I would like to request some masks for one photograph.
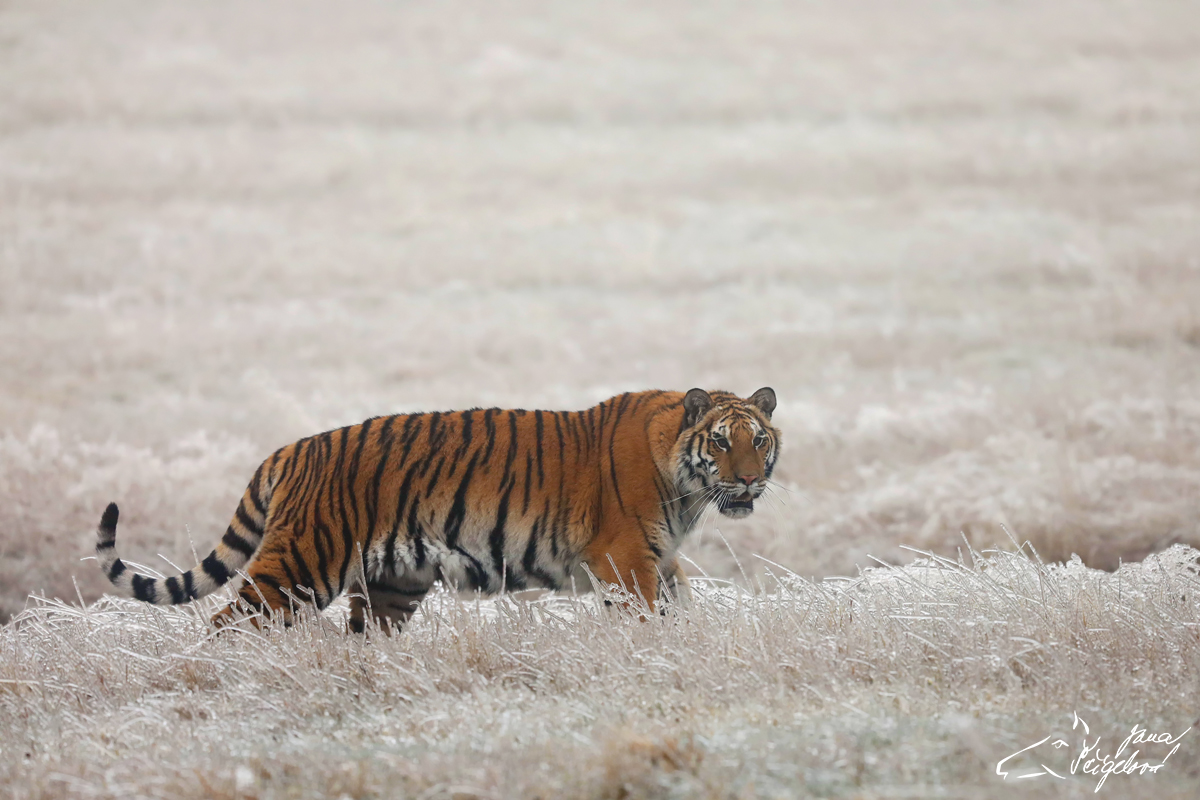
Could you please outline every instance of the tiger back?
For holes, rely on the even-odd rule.
[[[231,622],[240,610],[260,610],[288,621],[301,603],[323,609],[344,592],[352,591],[350,627],[362,632],[368,610],[385,629],[405,623],[438,579],[457,589],[492,593],[538,587],[565,589],[584,565],[599,580],[626,588],[653,609],[660,598],[686,591],[686,580],[676,561],[680,545],[709,506],[732,518],[749,514],[772,474],[779,452],[779,433],[769,422],[776,403],[773,390],[764,387],[745,400],[725,391],[623,393],[586,410],[573,412],[477,409],[379,417],[303,439],[278,450],[257,468],[222,539],[208,556],[187,572],[161,580],[131,572],[115,552],[118,506],[110,503],[101,518],[96,548],[101,567],[115,587],[138,599],[155,604],[182,604],[213,592],[243,570],[248,578],[235,601],[212,618],[217,625]]]

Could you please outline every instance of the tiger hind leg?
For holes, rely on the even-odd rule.
[[[299,612],[308,608],[321,611],[337,596],[326,597],[323,590],[297,584],[293,576],[296,570],[286,557],[268,551],[269,541],[248,568],[247,575],[249,579],[237,592],[238,598],[212,617],[211,623],[218,628],[229,626],[245,618],[254,628],[260,628],[264,621],[280,622],[286,627],[293,624]]]
[[[401,580],[379,580],[366,582],[366,591],[352,595],[349,622],[350,631],[361,634],[366,628],[366,618],[368,611],[382,631],[390,635],[393,629],[401,629],[411,618],[431,587],[431,584]]]

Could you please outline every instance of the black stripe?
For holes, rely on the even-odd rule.
[[[424,479],[429,473],[429,469],[434,463],[434,459],[438,457],[440,453],[440,441],[436,444],[432,441],[426,441],[427,452],[421,462],[421,467],[419,473],[419,478]],[[438,464],[437,472],[439,473],[445,461],[445,455],[441,453],[441,460]],[[436,474],[431,482],[436,482],[437,476]],[[434,433],[431,427],[430,434]]]
[[[539,521],[535,520],[530,532],[526,548],[521,562],[525,574],[536,578],[548,588],[555,589],[560,588],[559,581],[537,566],[537,545],[539,534]]]
[[[312,574],[298,546],[297,540],[293,539],[290,543],[290,550],[293,560],[299,571],[299,575],[301,583],[293,583],[298,588],[302,588],[311,593],[315,601],[316,593],[316,583]]]
[[[426,559],[426,553],[424,541],[424,533],[418,519],[418,502],[415,498],[408,514],[408,534],[413,546],[414,569],[420,570],[424,567]]]
[[[312,449],[312,437],[300,440],[293,445],[290,455],[285,462],[277,485],[282,486],[286,484],[295,471],[303,456],[306,449]],[[283,522],[289,521],[295,513],[290,508],[296,506],[295,498],[301,493],[296,487],[304,484],[293,484],[286,493],[293,501],[289,504],[282,504],[283,508],[282,514]],[[308,459],[304,459],[304,467],[308,468]]]
[[[446,457],[444,454],[438,461],[435,469],[426,487],[425,496],[426,498],[430,497],[437,486],[440,475],[446,461]],[[452,464],[452,468],[447,478],[453,476],[454,468]],[[424,469],[421,474],[422,479],[424,476]]]
[[[527,451],[527,462],[526,466],[522,515],[528,512],[530,501],[530,493],[532,481],[532,455]]]
[[[281,558],[278,562],[284,573],[284,575],[293,593],[299,593],[298,588],[300,584],[295,574],[292,570],[287,560]]]
[[[551,556],[553,560],[557,561],[559,554],[559,544],[558,539],[559,529],[558,525],[552,522],[550,518],[550,505],[548,497],[539,516],[539,521],[542,527],[544,533],[548,533],[550,542]]]
[[[231,573],[217,555],[214,549],[203,561],[201,565],[208,576],[218,585],[223,585],[228,582]]]
[[[379,439],[382,447],[378,462],[367,493],[367,529],[363,551],[370,554],[370,546],[373,540],[378,514],[379,497],[382,478],[389,464],[391,449],[394,442],[393,429],[396,417],[392,416],[387,418],[379,434]]]
[[[456,547],[452,549],[468,561],[466,570],[468,579],[472,584],[470,588],[474,588],[484,592],[489,591],[490,585],[490,581],[487,574],[483,569],[479,561],[473,556],[461,548]]]
[[[240,590],[238,594],[245,598],[245,593],[253,594],[256,598],[261,591],[257,587],[262,586],[275,591],[279,598],[281,605],[285,603],[290,604],[290,598],[284,592],[280,583],[271,576],[266,574],[255,575],[251,582]],[[262,592],[265,605],[264,610],[271,616],[275,615],[276,609],[270,606],[270,602],[265,600],[266,593]],[[325,607],[317,602],[318,609]],[[261,608],[264,606],[254,603]]]
[[[490,458],[495,444],[496,436],[496,428],[494,418],[497,409],[490,408],[484,411],[484,418],[487,440],[487,444],[482,459],[482,463],[486,465]]]
[[[258,514],[265,517],[267,508],[262,504],[258,487],[266,462],[259,466],[248,487],[251,501]]]
[[[442,428],[440,424],[443,416],[441,412],[432,412],[429,416],[429,427],[427,437],[428,446],[431,454],[436,450],[439,445],[436,438],[441,434]]]
[[[104,541],[98,541],[96,545],[96,550],[104,550],[111,549],[115,547],[115,539]]]
[[[639,393],[636,398],[634,408],[634,412],[645,403],[660,397],[665,393],[661,390],[654,390],[652,391]]]
[[[522,565],[526,574],[534,574],[537,570],[536,565],[538,536],[540,528],[540,519],[535,519],[530,530],[525,550],[522,559]]]
[[[661,509],[662,517],[666,522],[670,539],[674,541],[676,535],[672,519],[673,515],[668,507],[670,505],[671,495],[666,494],[669,490],[656,471],[654,475],[654,481],[656,493],[658,497],[658,508]]]
[[[462,421],[461,440],[462,440],[455,458],[460,459],[465,455],[470,446],[472,439],[472,429],[474,413],[472,410],[462,411],[460,416]]]
[[[502,496],[498,507],[495,524],[489,536],[489,541],[495,572],[501,574],[504,561],[505,527],[507,520],[509,502],[512,490],[512,483],[510,483]]]
[[[317,568],[314,577],[324,584],[326,592],[332,594],[333,590],[328,578],[328,555],[325,548],[324,537],[328,537],[332,549],[332,536],[320,513],[320,496],[314,506],[313,542],[317,555]],[[319,606],[320,587],[314,585],[313,588],[317,590],[318,604]]]
[[[348,441],[352,427],[344,427],[336,431],[342,435],[339,436],[338,455],[332,473],[332,480],[339,482],[339,490],[344,487],[347,477],[344,469],[346,452]],[[333,485],[329,487],[330,492],[331,510],[333,505]]]
[[[311,495],[320,487],[318,478],[324,459],[323,454],[322,437],[311,437],[298,443],[298,448],[294,456],[293,463],[302,460],[302,465],[297,473],[291,490],[287,492],[293,502],[284,505],[284,523],[293,523],[298,514],[302,514],[309,507]]]
[[[266,470],[268,482],[269,484],[275,477],[274,472],[275,466],[281,454],[281,449],[277,449],[266,462]]]
[[[568,510],[567,505],[560,499],[553,523],[552,534],[552,542],[555,546],[554,553],[557,557],[558,543],[561,538],[566,538]]]
[[[560,449],[560,460],[558,474],[557,502],[560,509],[565,513],[566,480],[565,457],[565,442],[562,435],[561,426],[558,426],[556,414],[556,425],[558,429]]]
[[[369,438],[369,434],[375,418],[367,418],[358,429],[359,441],[352,458],[346,483],[350,498],[350,508],[354,513],[353,527],[355,531],[361,530],[361,518],[359,504],[361,499],[357,487],[358,474],[361,466],[362,453]]]
[[[243,538],[230,526],[225,533],[221,541],[228,547],[242,553],[248,558],[252,556],[255,550],[254,546]]]
[[[398,494],[392,529],[388,536],[385,553],[385,564],[389,570],[395,567],[395,544],[399,534],[413,478],[419,466],[419,462],[410,465]]]
[[[558,449],[559,464],[560,484],[560,491],[563,472],[563,468],[565,464],[565,442],[562,425],[560,419],[560,414],[557,412],[553,412],[553,417],[555,425],[559,448]]]
[[[181,587],[179,581],[176,577],[172,576],[167,578],[165,582],[165,586],[171,597],[171,603],[174,605],[182,604],[187,600]]]
[[[407,458],[409,450],[416,439],[420,434],[423,428],[423,419],[422,415],[408,415],[402,433],[402,444],[405,449],[405,458]]]
[[[295,470],[301,454],[307,444],[310,448],[313,437],[308,437],[298,441],[291,446],[290,457],[287,458],[279,477],[277,485],[281,485],[287,481]],[[281,448],[277,453],[282,451],[288,448]]]
[[[584,412],[576,412],[575,417],[575,425],[577,442],[576,446],[577,456],[582,449],[582,455],[586,458],[590,450],[590,441],[588,437],[588,432],[585,424],[586,418]]]
[[[136,574],[132,577],[132,588],[136,599],[150,603],[155,603],[157,596],[157,592],[155,587],[156,581],[155,579]]]
[[[306,452],[304,465],[294,484],[300,491],[293,489],[289,494],[292,500],[287,506],[288,510],[284,522],[306,530],[311,530],[312,526],[311,512],[318,497],[324,486],[324,476],[329,457],[332,452],[332,438],[329,431],[313,438]]]
[[[581,447],[580,436],[575,419],[573,414],[567,413],[565,416],[569,433],[575,448],[575,458],[577,462],[580,457],[580,451]]]
[[[358,473],[361,463],[361,454],[369,434],[374,418],[368,418],[357,428],[358,442],[345,474],[340,469],[340,459],[338,474],[342,476],[336,497],[341,509],[342,557],[338,572],[337,584],[334,589],[335,595],[340,595],[346,584],[346,576],[356,549],[354,545],[354,532],[360,528],[360,515],[358,502],[357,481]],[[352,524],[348,511],[352,511],[354,516]],[[330,602],[334,599],[331,595]]]
[[[454,549],[466,514],[466,494],[475,468],[476,460],[479,455],[477,451],[469,460],[460,483],[455,493],[453,503],[447,515],[444,527],[446,546]]]
[[[610,471],[614,492],[618,501],[619,507],[623,514],[625,511],[622,495],[621,495],[617,473],[615,454],[615,440],[619,422],[614,419],[609,445],[609,455]]]
[[[535,411],[536,437],[537,468],[538,472],[538,485],[540,489],[544,486],[543,453],[543,443],[544,425],[543,412],[540,410]]]
[[[619,422],[623,416],[633,396],[631,393],[626,393],[621,396],[621,400],[617,405],[616,412],[614,418],[614,423]]]
[[[443,415],[439,412],[433,412],[430,416],[430,424],[426,439],[426,452],[420,464],[419,478],[424,479],[428,473],[436,458],[440,455],[444,456],[443,448],[449,433],[449,426],[440,423]]]
[[[261,526],[254,522],[244,508],[244,499],[236,508],[235,516],[239,523],[251,533],[257,536],[261,539],[263,532]]]
[[[184,592],[188,599],[192,600],[196,599],[198,595],[194,583],[193,571],[190,570],[182,574],[183,588]]]
[[[110,581],[114,581],[127,569],[119,558],[114,561],[109,570],[108,576]]]
[[[280,597],[280,599],[285,601],[289,599],[282,589],[282,585],[273,577],[267,574],[257,574],[251,580],[251,584],[255,586],[261,585],[274,590]]]
[[[518,444],[518,432],[516,418],[516,414],[510,410],[508,413],[510,440],[502,480],[508,480],[513,465],[517,454]]]
[[[318,436],[314,443],[315,455],[315,459],[309,459],[314,462],[311,470],[314,476],[324,472],[332,457],[334,446],[333,435],[337,431],[327,431]]]
[[[656,559],[661,559],[663,552],[661,548],[653,541],[640,515],[638,515],[637,520],[644,539],[649,548],[650,548]]]

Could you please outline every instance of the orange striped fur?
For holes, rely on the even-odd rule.
[[[772,472],[779,452],[779,432],[770,424],[775,392],[766,387],[745,400],[727,392],[646,392],[622,394],[579,412],[478,409],[381,417],[300,440],[276,451],[256,471],[222,540],[202,562],[184,574],[161,580],[132,573],[115,553],[116,504],[108,505],[98,530],[97,553],[102,569],[116,587],[139,599],[158,604],[180,604],[211,593],[244,569],[251,581],[238,590],[240,601],[213,617],[219,625],[232,619],[238,606],[267,611],[289,620],[297,602],[324,608],[346,590],[352,593],[350,627],[361,632],[368,609],[385,628],[406,622],[435,581],[488,593],[532,587],[569,588],[583,565],[601,581],[622,585],[654,607],[659,598],[687,591],[675,557],[682,542],[709,504],[732,518],[749,514]]]

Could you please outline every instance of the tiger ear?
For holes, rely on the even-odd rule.
[[[705,390],[698,388],[693,388],[687,392],[683,400],[685,412],[684,417],[684,427],[693,427],[713,406],[713,400]]]
[[[769,387],[763,387],[755,392],[749,399],[749,403],[760,409],[769,420],[776,406],[776,396],[774,390]]]

